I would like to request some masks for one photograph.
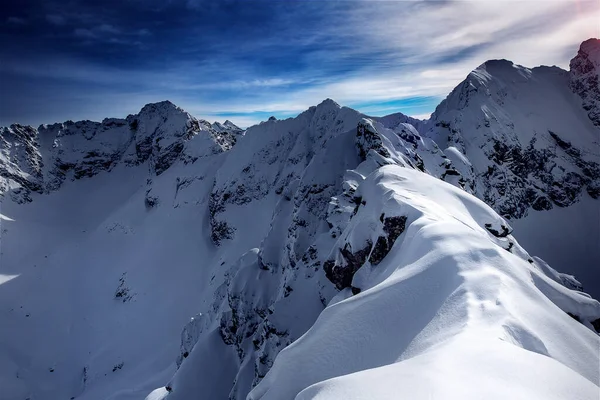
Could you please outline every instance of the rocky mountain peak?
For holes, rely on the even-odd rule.
[[[586,193],[597,199],[600,175],[597,145],[594,141],[598,134],[585,118],[586,113],[596,125],[600,124],[598,74],[593,59],[598,40],[585,42],[578,56],[572,61],[571,88],[584,99],[584,107],[557,117],[557,110],[566,108],[572,100],[569,91],[569,74],[556,67],[538,67],[530,69],[505,60],[491,60],[484,63],[469,74],[436,109],[427,125],[425,135],[435,139],[442,149],[452,147],[467,155],[478,178],[475,187],[475,194],[507,218],[516,219],[526,216],[529,210],[547,210],[554,206],[565,207],[577,202]]]
[[[226,120],[223,124],[224,126],[229,128],[241,130],[238,126],[229,120]]]
[[[106,118],[101,122],[85,120],[42,125],[37,129],[16,124],[10,127],[0,128],[0,195],[9,191],[12,199],[18,202],[31,202],[31,192],[50,192],[59,188],[66,179],[76,179],[93,176],[102,171],[109,171],[118,164],[139,165],[147,162],[153,174],[160,174],[178,160],[191,164],[200,157],[215,154],[231,148],[243,131],[229,120],[224,124],[212,124],[195,118],[169,100],[145,105],[137,114],[129,115],[126,119]]]
[[[340,109],[341,107],[337,102],[330,98],[327,98],[317,105],[317,109],[321,109],[325,108],[329,109],[333,108]]]
[[[476,68],[474,71],[482,70],[486,70],[490,72],[490,73],[502,71],[509,71],[513,69],[516,65],[512,61],[505,59],[492,59],[486,61]]]
[[[153,114],[160,113],[158,114],[180,113],[184,113],[185,111],[170,101],[168,100],[158,102],[146,104],[140,111],[139,115],[149,114]]]
[[[211,127],[217,131],[217,132],[221,132],[228,131],[241,133],[243,130],[229,120],[224,121],[226,122],[221,123],[217,121],[211,124]]]
[[[592,60],[596,66],[600,66],[600,39],[595,38],[591,38],[581,43],[578,56],[583,56],[588,58]]]
[[[577,55],[570,61],[570,81],[571,89],[582,98],[584,109],[588,112],[588,116],[595,126],[600,127],[600,83],[599,79],[600,71],[600,40],[594,38],[584,41],[581,45]]]

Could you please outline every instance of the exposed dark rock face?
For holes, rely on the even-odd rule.
[[[374,266],[380,263],[387,255],[400,235],[405,231],[407,219],[407,216],[398,216],[386,217],[383,213],[380,218],[385,236],[379,236],[374,246],[371,240],[368,240],[363,248],[353,251],[349,243],[345,243],[343,248],[338,249],[341,257],[337,257],[327,260],[323,265],[326,277],[340,290],[348,287],[352,287],[352,281],[355,274],[368,260]],[[360,293],[360,288],[355,287],[352,292]]]
[[[219,246],[223,240],[228,239],[232,239],[235,231],[225,221],[221,221],[215,220],[211,225],[211,238],[213,242],[216,246]]]
[[[364,119],[358,123],[356,137],[356,145],[359,157],[364,161],[369,150],[373,150],[385,157],[389,157],[390,155],[387,149],[384,147],[380,136],[368,120]]]
[[[152,194],[152,190],[151,188],[146,191],[145,199],[144,201],[146,209],[151,209],[155,207],[159,204],[159,198],[156,196]]]
[[[147,161],[150,157],[152,153],[152,137],[148,136],[139,141],[137,141],[135,145],[136,154],[137,158],[134,160],[134,164],[138,164]]]
[[[591,322],[592,326],[593,326],[596,331],[596,332],[600,333],[600,318],[597,319]]]
[[[501,231],[495,230],[492,226],[492,224],[487,223],[486,222],[485,227],[490,233],[496,237],[501,238],[508,236],[513,231],[508,227],[502,224],[500,227]]]
[[[384,218],[383,213],[380,219],[383,221],[383,229],[387,236],[379,236],[371,254],[369,260],[371,264],[376,265],[380,263],[390,251],[398,237],[404,232],[407,219],[407,216],[400,216]]]
[[[214,126],[203,120],[197,120],[178,107],[167,101],[147,105],[136,115],[131,115],[124,119],[106,119],[101,122],[83,121],[44,125],[36,129],[19,125],[0,128],[0,196],[9,191],[12,199],[18,202],[31,201],[31,192],[46,193],[57,190],[66,179],[79,179],[92,177],[103,171],[109,171],[119,164],[133,166],[148,162],[152,172],[158,176],[180,160],[185,163],[193,162],[200,157],[213,155],[230,149],[244,132],[229,121]]]
[[[449,168],[445,170],[446,171],[442,174],[441,179],[444,180],[448,176],[461,176],[460,172],[453,168]]]
[[[484,192],[483,197],[484,201],[493,207],[503,216],[514,219],[524,217],[530,208],[537,210],[548,210],[554,206],[565,207],[577,202],[584,190],[597,199],[600,185],[600,164],[584,160],[581,151],[562,139],[556,132],[548,131],[549,136],[556,144],[556,149],[535,147],[535,137],[525,150],[517,145],[508,145],[499,141],[494,142],[493,151],[489,156],[494,163],[483,175]],[[568,161],[572,169],[568,170],[559,161]]]
[[[387,238],[383,236],[379,236],[371,253],[369,260],[370,264],[377,265],[382,261],[389,251],[389,247]]]
[[[570,63],[570,81],[571,89],[582,98],[582,104],[584,109],[588,112],[588,116],[595,126],[600,127],[600,83],[599,79],[600,67],[600,39],[589,39],[581,44],[577,56],[572,59]]]
[[[39,134],[40,146],[38,150],[44,157],[46,166],[49,170],[46,175],[46,180],[44,184],[46,192],[57,190],[66,179],[78,179],[91,177],[102,171],[109,171],[121,160],[134,138],[133,134],[126,120],[120,119],[105,119],[102,123],[87,121],[80,121],[76,122],[68,121],[62,124],[44,125],[39,127]]]
[[[175,142],[168,146],[160,152],[155,162],[155,171],[157,176],[161,174],[171,166],[180,155],[184,148],[184,144],[181,142]]]
[[[359,250],[353,252],[348,243],[340,251],[343,258],[344,264],[336,264],[334,260],[329,260],[324,263],[324,270],[328,279],[340,290],[351,286],[353,276],[365,262],[371,252],[373,245],[371,241],[367,241],[366,246]]]
[[[31,193],[36,192],[41,193],[43,190],[42,182],[43,178],[42,171],[44,165],[41,155],[38,150],[39,145],[37,135],[37,131],[31,127],[14,124],[9,127],[5,127],[0,130],[0,153],[7,162],[0,162],[0,178],[5,178],[0,180],[0,195],[9,190],[9,184],[12,182],[20,186],[20,187],[12,191],[11,196],[14,201],[22,203],[31,201]]]
[[[209,199],[209,220],[211,231],[211,240],[216,246],[220,246],[222,241],[226,239],[233,239],[234,229],[229,226],[225,220],[218,219],[218,214],[225,210],[224,203],[230,196],[226,192],[224,201],[222,196],[220,199],[218,192],[212,192]]]

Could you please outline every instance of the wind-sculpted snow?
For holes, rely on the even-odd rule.
[[[506,227],[506,222],[481,201],[451,186],[413,170],[386,165],[371,174],[355,190],[364,201],[343,232],[339,241],[359,247],[385,233],[385,225],[379,222],[379,215],[406,216],[406,226],[385,258],[375,266],[366,260],[354,275],[351,286],[361,289],[355,296],[347,287],[332,300],[306,334],[279,353],[270,372],[250,394],[248,399],[355,399],[394,398],[399,394],[411,398],[504,398],[521,397],[547,399],[595,399],[599,391],[598,348],[600,340],[590,324],[600,317],[600,303],[556,282],[556,273],[538,260],[531,259],[511,235],[497,239],[485,226]],[[577,324],[568,312],[582,322]]]
[[[194,392],[188,392],[178,373],[173,381],[171,397],[176,399],[199,395],[243,399],[250,389],[264,377],[279,352],[305,332],[335,292],[332,282],[339,288],[345,287],[344,278],[337,282],[328,266],[332,250],[336,245],[344,218],[336,218],[345,208],[354,209],[360,202],[355,197],[352,178],[346,180],[346,174],[363,174],[388,164],[396,164],[429,172],[442,178],[453,164],[431,140],[422,138],[413,127],[405,123],[396,123],[391,130],[379,122],[327,100],[295,118],[282,121],[271,120],[248,130],[237,146],[227,153],[227,158],[217,173],[209,204],[212,241],[221,248],[228,248],[244,237],[264,229],[248,225],[246,214],[260,209],[273,210],[260,225],[269,227],[259,248],[250,251],[228,269],[223,288],[213,304],[201,314],[208,321],[207,328],[194,336],[195,346],[204,348],[216,331],[237,356],[240,369],[233,378],[231,391],[217,394],[208,382],[198,383]],[[372,259],[382,259],[400,233],[401,217],[388,216],[382,221],[386,235],[385,243],[378,241]],[[189,345],[183,344],[182,354],[188,353],[180,368],[204,370],[215,361],[206,357],[203,351],[189,351]]]
[[[150,104],[126,119],[68,122],[35,128],[13,125],[0,131],[0,378],[0,386],[8,398],[147,399],[245,399],[340,398],[450,397],[588,398],[598,387],[596,330],[600,330],[598,302],[581,291],[600,288],[596,273],[600,232],[593,222],[600,192],[598,134],[590,113],[598,104],[586,102],[596,69],[586,68],[597,40],[584,45],[570,74],[557,68],[524,68],[503,60],[482,64],[439,105],[431,120],[421,121],[399,114],[373,118],[328,99],[293,118],[269,120],[243,131],[229,121],[212,123],[197,119],[169,102]],[[550,265],[522,249],[513,235],[537,249]],[[586,278],[581,281],[555,270],[575,271]]]

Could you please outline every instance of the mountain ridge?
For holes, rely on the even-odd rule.
[[[530,69],[502,61],[470,74],[438,107],[430,120],[418,121],[399,113],[373,118],[328,99],[293,118],[269,120],[242,131],[232,124],[200,121],[168,101],[146,105],[138,114],[95,122],[68,122],[35,129],[16,125],[0,130],[1,245],[2,269],[0,295],[0,347],[11,350],[0,354],[0,379],[11,399],[73,397],[80,399],[129,398],[147,398],[176,400],[194,397],[242,399],[295,398],[340,398],[352,390],[362,399],[375,392],[383,397],[411,385],[403,378],[399,387],[380,380],[392,369],[404,374],[410,364],[428,378],[426,353],[441,360],[439,377],[458,370],[485,379],[471,366],[486,364],[478,355],[489,349],[498,380],[489,379],[490,394],[500,398],[512,381],[533,395],[559,398],[576,381],[580,398],[592,398],[600,379],[590,366],[599,359],[591,349],[599,343],[600,303],[581,291],[595,281],[594,234],[576,235],[574,239],[591,246],[577,266],[591,271],[582,284],[570,274],[560,273],[521,247],[518,224],[552,213],[550,220],[536,223],[540,244],[558,248],[569,238],[547,239],[546,230],[558,231],[570,222],[558,216],[562,211],[593,219],[587,207],[597,205],[598,130],[585,99],[572,89],[570,73],[552,68]],[[539,365],[549,379],[532,376],[503,352],[528,365]],[[456,343],[474,363],[449,362],[462,358],[446,344]],[[477,395],[474,385],[463,385],[461,393]],[[456,391],[447,381],[431,378],[440,387]],[[362,379],[374,367],[381,373]],[[543,393],[533,389],[551,383]],[[518,380],[511,369],[528,378]],[[480,343],[474,352],[468,343]]]

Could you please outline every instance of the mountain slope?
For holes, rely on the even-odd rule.
[[[125,119],[106,119],[101,123],[89,121],[67,122],[61,124],[41,125],[38,130],[16,124],[2,128],[0,138],[0,193],[8,192],[11,198],[19,203],[31,201],[31,192],[46,193],[59,189],[63,181],[93,176],[102,171],[109,171],[116,166],[123,164],[133,166],[148,162],[148,167],[153,174],[159,175],[179,159],[186,163],[194,162],[199,158],[229,150],[243,131],[230,122],[224,126],[197,119],[168,101],[146,105],[137,115],[130,115]]]
[[[541,255],[551,264],[579,277],[587,289],[596,297],[600,297],[600,275],[597,271],[600,257],[600,230],[597,224],[590,224],[585,221],[600,221],[600,214],[596,201],[600,195],[600,130],[593,116],[600,108],[600,103],[592,101],[600,89],[598,85],[600,41],[591,39],[582,44],[580,51],[571,63],[572,69],[568,72],[555,67],[526,68],[504,60],[489,61],[476,69],[439,105],[423,130],[423,135],[433,138],[442,147],[454,148],[467,157],[472,167],[473,193],[520,228],[523,236],[517,236],[525,246]]]
[[[478,68],[441,103],[432,116],[431,127],[426,134],[439,142],[454,146],[469,158],[478,177],[475,194],[508,218],[523,218],[532,209],[536,211],[568,206],[576,202],[586,193],[593,198],[600,196],[600,153],[598,149],[598,129],[586,115],[577,96],[569,87],[569,73],[554,67],[525,68],[504,60],[487,62]]]
[[[207,233],[209,226],[206,210],[196,204],[206,204],[211,189],[201,181],[212,182],[226,150],[242,132],[238,129],[218,132],[168,102],[147,106],[137,115],[116,121],[68,123],[42,128],[28,152],[21,152],[19,140],[2,149],[10,168],[17,164],[40,166],[38,175],[23,174],[33,185],[18,187],[12,176],[3,176],[10,189],[0,207],[2,235],[0,239],[2,284],[0,288],[1,310],[0,345],[3,349],[0,358],[0,379],[4,398],[141,398],[173,375],[181,329],[206,297],[212,298],[212,291],[203,289],[210,279],[210,270],[201,267],[199,260],[218,258]],[[4,130],[2,136],[22,130],[18,125]],[[27,154],[29,158],[16,158],[15,154]]]
[[[531,69],[496,60],[480,66],[440,104],[430,121],[418,121],[400,114],[373,118],[328,99],[294,118],[267,121],[243,131],[228,121],[222,124],[198,120],[169,102],[151,104],[125,119],[72,122],[34,128],[15,125],[0,130],[0,349],[0,384],[8,398],[148,399],[229,398],[319,398],[389,396],[418,379],[438,389],[478,396],[477,388],[451,384],[468,376],[486,382],[494,397],[514,395],[513,383],[525,397],[558,398],[570,387],[575,398],[589,398],[598,389],[597,356],[600,304],[584,293],[575,277],[559,273],[519,245],[525,242],[557,269],[585,275],[584,286],[597,291],[597,227],[590,221],[597,210],[598,128],[592,119],[598,103],[588,101],[598,69],[588,70],[598,41],[583,44],[572,72],[544,67]],[[488,374],[481,369],[481,353],[493,360]],[[427,388],[416,388],[412,397],[431,395]],[[395,384],[389,374],[403,376]],[[533,374],[533,363],[544,373]]]
[[[399,393],[411,398],[517,397],[554,399],[571,398],[592,399],[597,395],[599,381],[597,348],[600,343],[598,336],[583,325],[575,323],[568,313],[578,316],[587,326],[600,315],[600,303],[562,286],[543,272],[548,268],[541,260],[532,260],[510,235],[498,239],[485,225],[501,225],[505,222],[482,202],[444,183],[405,168],[385,166],[370,174],[356,189],[366,203],[351,220],[340,239],[346,243],[357,243],[357,236],[365,236],[363,227],[376,221],[378,216],[399,215],[406,217],[406,224],[387,256],[378,264],[366,263],[353,278],[353,287],[360,286],[361,292],[353,296],[349,288],[336,296],[305,335],[280,353],[267,377],[251,392],[249,399],[281,399],[394,398]]]

